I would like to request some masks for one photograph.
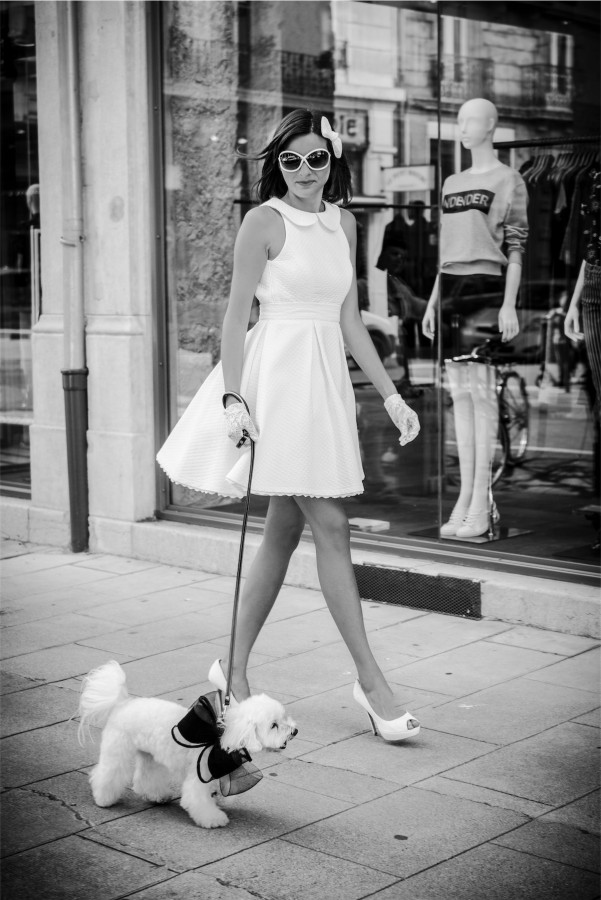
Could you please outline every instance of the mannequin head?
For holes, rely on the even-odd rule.
[[[485,99],[476,98],[466,101],[460,108],[457,119],[462,143],[465,148],[471,150],[485,144],[492,146],[493,135],[498,121],[498,113],[493,103]]]

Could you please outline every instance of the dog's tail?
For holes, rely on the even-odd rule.
[[[104,665],[92,671],[84,678],[78,713],[79,717],[78,738],[79,743],[83,745],[87,736],[90,732],[90,726],[104,727],[112,710],[119,704],[127,700],[129,696],[126,686],[126,677],[124,671],[117,661],[112,660]]]

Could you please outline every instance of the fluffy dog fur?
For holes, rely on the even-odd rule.
[[[198,778],[196,766],[199,750],[182,748],[172,739],[171,730],[188,711],[183,705],[157,698],[129,698],[123,668],[115,661],[111,661],[89,673],[84,680],[79,707],[79,739],[82,744],[91,725],[103,728],[98,763],[91,772],[90,782],[95,803],[101,807],[108,807],[119,801],[127,787],[132,786],[135,793],[150,802],[165,803],[180,797],[180,803],[197,825],[208,829],[228,824],[228,816],[216,803],[220,793],[218,780],[205,784]],[[225,719],[225,729],[220,742],[225,750],[246,749],[251,753],[266,749],[282,749],[297,732],[296,726],[279,702],[261,693],[228,708]]]

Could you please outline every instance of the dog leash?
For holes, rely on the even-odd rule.
[[[242,526],[233,606],[228,665],[223,711],[223,715],[230,704],[231,698],[231,688],[237,619],[245,539],[249,512],[255,451],[255,443],[247,431],[243,429],[243,437],[236,447],[241,447],[248,438],[250,442],[250,467]],[[223,405],[228,396],[233,396],[243,405],[250,416],[250,411],[247,403],[239,394],[227,390],[223,395]]]

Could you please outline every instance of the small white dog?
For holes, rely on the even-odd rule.
[[[197,825],[207,828],[225,826],[229,821],[225,812],[218,807],[219,781],[201,782],[196,769],[200,748],[189,749],[176,743],[171,732],[188,711],[183,705],[158,698],[130,698],[127,691],[125,673],[117,661],[111,661],[86,675],[84,679],[79,707],[79,739],[82,744],[90,725],[103,728],[99,759],[89,778],[95,803],[101,807],[108,807],[119,801],[127,787],[132,786],[134,792],[147,801],[165,803],[180,797],[180,803]],[[286,713],[282,704],[261,693],[227,709],[220,746],[227,751],[245,749],[252,751],[285,749],[288,740],[297,734],[296,725]]]

